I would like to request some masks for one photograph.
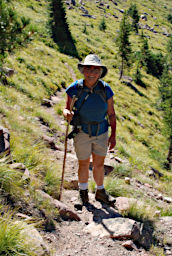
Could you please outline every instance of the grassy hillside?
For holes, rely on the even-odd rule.
[[[170,173],[163,170],[163,163],[167,154],[168,147],[168,143],[162,133],[162,113],[157,110],[159,80],[147,74],[143,68],[141,71],[146,88],[142,88],[133,82],[137,92],[119,81],[119,59],[115,42],[119,29],[119,24],[123,15],[119,10],[127,10],[132,1],[119,1],[116,6],[112,1],[103,1],[104,5],[100,5],[94,1],[84,1],[84,7],[93,18],[83,17],[79,2],[71,8],[66,4],[67,21],[80,59],[90,52],[94,52],[100,56],[109,69],[109,73],[104,80],[110,84],[114,91],[115,95],[115,107],[117,115],[117,141],[116,154],[123,158],[127,158],[131,164],[132,168],[132,176],[141,175],[152,166],[166,173],[167,180],[171,177]],[[15,74],[12,78],[8,78],[8,86],[0,85],[2,103],[0,109],[2,117],[1,124],[9,128],[11,134],[12,150],[12,154],[15,160],[23,162],[27,167],[39,170],[39,157],[44,153],[37,150],[29,150],[35,145],[39,148],[41,141],[41,134],[39,130],[39,123],[37,118],[41,118],[49,124],[52,129],[52,135],[59,129],[54,123],[53,118],[45,113],[41,105],[42,99],[53,94],[63,86],[69,85],[72,81],[71,75],[68,69],[64,63],[66,62],[73,68],[77,78],[81,77],[76,67],[78,60],[67,55],[63,54],[58,51],[58,46],[53,41],[51,37],[51,28],[50,24],[51,16],[51,1],[24,1],[20,0],[13,3],[17,12],[30,18],[37,31],[32,40],[26,47],[20,48],[7,58],[6,65],[7,66],[15,69]],[[137,6],[140,15],[146,11],[148,18],[147,24],[151,27],[156,25],[158,33],[155,34],[145,29],[144,34],[150,37],[148,43],[152,51],[166,53],[166,45],[168,37],[162,35],[163,29],[170,30],[170,24],[167,20],[170,8],[170,1],[163,1],[157,5],[156,1],[148,1],[144,3],[138,1]],[[140,41],[140,37],[132,32],[130,39],[133,51],[139,49]],[[130,75],[132,77],[136,69],[136,62],[130,69],[125,71],[126,75]],[[100,31],[99,26],[103,18],[107,27],[105,31]],[[46,166],[49,159],[44,159]],[[140,24],[146,22],[140,20]]]
[[[172,173],[164,168],[169,144],[163,133],[162,113],[159,109],[159,94],[158,89],[160,81],[156,78],[146,73],[145,67],[141,69],[142,78],[145,88],[138,85],[132,81],[132,87],[119,80],[119,72],[120,60],[116,43],[116,39],[119,32],[119,26],[123,15],[121,10],[127,10],[133,2],[128,0],[110,1],[98,1],[84,0],[82,7],[77,0],[75,6],[71,6],[69,2],[65,2],[67,26],[69,28],[74,45],[74,54],[66,55],[61,43],[59,47],[53,40],[52,24],[58,25],[58,19],[54,23],[52,11],[52,1],[18,0],[10,3],[18,14],[29,18],[36,32],[25,46],[16,48],[6,59],[4,66],[15,70],[14,76],[6,78],[5,84],[0,81],[0,125],[8,128],[11,136],[11,153],[13,162],[21,162],[29,169],[32,178],[29,185],[23,184],[20,179],[22,175],[9,168],[9,159],[0,158],[0,209],[6,213],[5,205],[11,202],[16,202],[20,199],[25,206],[34,201],[40,211],[43,206],[36,198],[35,189],[42,189],[58,199],[62,163],[52,156],[52,152],[45,143],[42,137],[44,135],[53,136],[57,138],[56,144],[59,145],[64,139],[64,132],[51,113],[46,110],[42,103],[44,98],[48,98],[70,84],[73,80],[69,68],[71,66],[78,80],[82,77],[77,68],[77,62],[89,53],[97,53],[109,70],[105,79],[111,86],[115,94],[115,106],[117,117],[117,143],[114,155],[119,157],[125,162],[117,165],[111,177],[106,180],[106,188],[115,196],[125,195],[129,197],[142,198],[150,207],[149,212],[145,209],[135,209],[135,214],[148,216],[152,216],[152,211],[160,208],[154,200],[144,198],[144,193],[137,191],[124,183],[124,176],[130,176],[141,182],[149,184],[168,197],[172,194]],[[172,4],[170,0],[159,1],[155,0],[142,1],[138,0],[137,5],[139,15],[147,13],[147,21],[139,20],[141,26],[147,24],[150,28],[154,27],[156,34],[144,28],[143,33],[148,39],[150,50],[154,53],[167,54],[166,47],[168,39],[164,32],[171,33],[171,26],[167,18],[172,8]],[[131,33],[130,38],[133,53],[139,50],[141,45],[140,36],[143,30],[139,29],[139,34]],[[147,176],[147,172],[151,167],[155,168],[164,175],[161,179],[153,179]],[[138,65],[133,57],[133,65],[127,70],[124,74],[133,78]],[[60,103],[53,107],[57,115],[61,115],[65,102],[65,95]],[[172,215],[171,206],[166,209],[160,209],[162,215]],[[103,19],[106,25],[106,31],[100,30],[100,25]],[[92,18],[83,16],[83,7]],[[25,192],[26,185],[31,197],[29,198]],[[47,208],[47,214],[51,216],[51,209]],[[42,129],[41,122],[48,128]],[[94,187],[94,184],[90,184],[90,188]],[[63,33],[63,27],[59,27]]]
[[[82,77],[77,68],[78,58],[60,52],[61,48],[53,41],[51,28],[52,20],[52,8],[51,1],[19,0],[11,3],[19,15],[29,17],[37,32],[32,37],[30,43],[17,49],[6,58],[5,66],[15,70],[15,74],[7,79],[7,84],[0,83],[0,125],[8,128],[11,135],[11,153],[14,161],[23,163],[30,170],[32,177],[30,188],[31,192],[40,187],[57,198],[62,164],[52,157],[50,150],[43,141],[42,136],[45,132],[40,127],[40,120],[49,127],[45,134],[53,136],[60,132],[62,141],[64,133],[55,121],[53,116],[47,112],[41,104],[44,98],[49,98],[63,87],[67,87],[72,81],[72,76],[68,68],[72,67],[78,79]],[[123,15],[120,10],[127,10],[133,1],[119,0],[115,4],[111,1],[97,1],[85,0],[83,6],[92,18],[82,16],[81,5],[77,2],[71,9],[66,2],[66,17],[77,53],[80,59],[84,57],[89,53],[95,53],[100,56],[104,64],[108,66],[109,71],[105,79],[111,86],[115,94],[115,106],[117,117],[117,144],[114,155],[128,161],[115,169],[114,174],[121,178],[108,181],[110,188],[115,190],[116,183],[120,186],[122,174],[137,178],[137,180],[151,184],[161,192],[167,195],[172,195],[171,183],[172,179],[172,173],[164,169],[164,165],[169,145],[163,133],[162,113],[158,109],[159,95],[158,91],[159,79],[147,74],[143,67],[141,72],[146,89],[132,82],[134,90],[119,80],[119,65],[120,61],[116,44],[116,39],[119,32],[119,25]],[[137,0],[137,6],[140,15],[147,12],[148,21],[140,20],[141,25],[147,24],[157,30],[157,34],[145,29],[144,34],[148,37],[148,41],[151,51],[165,55],[168,37],[162,34],[165,30],[171,33],[167,17],[172,7],[171,0],[158,1],[154,0],[141,1]],[[0,175],[1,190],[5,190],[13,196],[22,195],[21,184],[17,183],[19,177],[14,174],[8,183],[4,185],[4,176]],[[141,44],[141,28],[138,35],[131,33],[130,39],[133,52],[137,51]],[[150,166],[157,169],[165,175],[159,180],[153,180],[145,175]],[[125,70],[125,75],[133,77],[137,67],[133,58],[133,65],[129,70]],[[61,114],[65,101],[65,96],[60,105],[54,106],[57,115]],[[131,190],[122,183],[123,187],[121,194],[128,190],[128,196],[136,196],[135,191]],[[107,27],[105,31],[101,31],[99,27],[103,17]],[[0,169],[2,173],[9,166],[0,161]],[[23,191],[23,197],[26,199]]]

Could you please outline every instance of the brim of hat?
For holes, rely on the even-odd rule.
[[[106,66],[95,64],[87,64],[79,63],[78,66],[79,71],[83,74],[83,67],[86,66],[95,66],[100,67],[104,70],[103,71],[100,78],[102,78],[107,74],[108,70]]]

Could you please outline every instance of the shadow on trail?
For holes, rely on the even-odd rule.
[[[96,208],[93,204],[89,203],[88,204],[84,206],[87,210],[93,214],[93,221],[98,224],[101,224],[108,233],[109,233],[110,237],[113,235],[113,232],[107,228],[107,226],[103,223],[103,219],[107,219],[114,218],[122,217],[123,216],[116,212],[116,211],[105,204],[102,203],[101,206],[102,204],[101,210],[100,208]]]
[[[89,212],[92,212],[93,216],[93,221],[97,223],[101,223],[103,219],[114,218],[121,217],[123,216],[118,213],[113,209],[106,205],[102,203],[102,208],[100,209],[101,208],[96,208],[93,204],[89,203],[85,206],[86,208]]]

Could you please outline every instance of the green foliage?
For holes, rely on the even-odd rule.
[[[172,205],[171,205],[167,207],[164,207],[161,211],[161,216],[172,216]]]
[[[83,31],[84,34],[88,34],[87,30],[87,26],[85,22],[84,24]]]
[[[99,25],[99,29],[102,31],[105,31],[107,27],[104,16]]]
[[[144,82],[142,80],[142,76],[139,66],[137,66],[136,72],[134,74],[134,82],[139,85],[145,88],[146,88],[146,86]]]
[[[52,17],[50,21],[52,30],[52,36],[55,42],[58,46],[60,51],[66,54],[72,55],[73,56],[78,57],[78,54],[76,49],[74,39],[73,41],[72,35],[70,31],[66,16],[66,12],[64,4],[65,3],[61,0],[52,0],[52,4],[51,8],[52,10],[51,15]]]
[[[167,19],[172,25],[172,14],[168,14]]]
[[[141,222],[145,222],[149,220],[149,221],[153,219],[153,213],[154,209],[153,208],[149,206],[145,207],[145,203],[141,202],[141,200],[138,204],[137,202],[133,200],[133,202],[131,201],[128,209],[127,209],[122,213],[123,215],[124,216],[135,220]]]
[[[148,40],[144,38],[143,37],[142,42],[140,58],[141,65],[145,66],[146,68],[147,73],[159,78],[160,78],[163,72],[165,61],[164,56],[160,53],[154,54],[149,48]]]
[[[132,17],[132,27],[134,31],[136,31],[137,34],[138,32],[138,24],[140,17],[138,13],[138,10],[136,4],[131,4],[131,5],[128,10],[128,15]]]
[[[130,27],[128,23],[128,17],[126,11],[123,15],[122,21],[121,21],[120,25],[120,29],[119,34],[116,41],[119,51],[118,51],[121,58],[121,66],[120,75],[119,79],[121,79],[123,74],[125,63],[128,67],[130,65],[131,47],[131,45],[129,41],[130,29]]]
[[[114,170],[112,174],[116,175],[114,176],[123,177],[130,177],[132,176],[132,172],[131,167],[125,164],[119,164],[115,166],[114,169]]]
[[[8,52],[10,52],[19,45],[22,45],[28,41],[33,33],[34,33],[34,29],[30,27],[28,30],[28,26],[30,23],[30,19],[28,18],[18,16],[14,9],[15,8],[9,7],[9,1],[5,0],[0,0],[0,14],[1,18],[0,27],[0,67],[2,67],[3,62]],[[2,73],[1,69],[0,72]]]
[[[0,161],[0,190],[1,190],[6,193],[13,195],[17,195],[17,193],[21,193],[21,189],[20,185],[21,181],[21,176],[22,174],[18,171],[10,168],[10,166],[6,163],[2,161],[1,163]]]
[[[0,255],[7,256],[35,256],[33,244],[29,243],[28,244],[27,237],[23,234],[22,236],[22,230],[23,232],[24,228],[21,222],[17,222],[15,223],[13,219],[12,221],[12,217],[13,216],[8,213],[7,213],[2,217],[0,217]]]

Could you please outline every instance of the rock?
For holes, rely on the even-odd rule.
[[[125,211],[129,209],[131,204],[132,204],[137,201],[136,200],[136,199],[124,197],[118,197],[117,196],[115,205],[120,212],[121,212]]]
[[[42,101],[42,105],[49,107],[52,107],[53,106],[53,102],[51,100],[47,99],[44,98]]]
[[[26,182],[27,183],[31,182],[30,181],[30,173],[28,169],[26,168],[22,177],[22,180]]]
[[[168,203],[172,203],[172,198],[168,197],[163,197],[163,200]]]
[[[54,137],[50,137],[46,135],[43,135],[42,137],[45,142],[50,146],[50,148],[55,150],[59,150],[60,149],[56,146],[55,142],[55,138]]]
[[[127,240],[129,241],[124,241],[126,242],[122,243],[122,246],[126,248],[127,249],[131,250],[134,249],[138,251],[137,247],[136,246],[132,240]]]
[[[126,184],[130,184],[131,183],[131,179],[129,177],[125,177],[125,182]]]
[[[23,229],[21,231],[21,235],[27,238],[26,240],[28,245],[29,245],[30,249],[33,248],[34,253],[37,255],[41,256],[45,255],[49,255],[49,250],[45,243],[45,242],[42,237],[37,230],[33,225],[29,225],[25,223],[20,221],[15,221],[16,225],[19,225],[21,222],[21,226]]]
[[[157,200],[163,200],[163,197],[161,193],[159,193],[156,197]]]
[[[115,157],[115,160],[120,163],[123,163],[123,160],[121,158],[117,157]]]
[[[144,15],[144,14],[140,16],[141,19],[147,21],[147,15]]]
[[[10,134],[7,128],[5,128],[1,126],[0,127],[0,153],[4,153],[5,152],[6,154],[10,154]]]
[[[156,176],[153,171],[154,170],[148,170],[146,173],[147,176],[156,178]]]
[[[53,104],[56,104],[60,102],[62,100],[57,96],[51,96],[51,100]]]
[[[120,9],[118,10],[122,13],[124,13],[124,9]]]
[[[26,168],[26,166],[22,163],[14,163],[10,165],[10,168],[14,169],[25,170]]]
[[[101,221],[103,222],[98,224],[94,222],[90,223],[84,230],[85,230],[85,232],[89,233],[93,236],[106,237],[108,237],[116,239],[120,239],[124,240],[130,238],[128,239],[132,239],[135,241],[139,239],[140,235],[140,223],[138,223],[135,221],[127,218],[123,218],[119,217],[120,218],[114,218],[104,219]]]
[[[82,5],[79,9],[85,14],[88,15],[88,10],[86,10]]]
[[[152,167],[151,168],[151,169],[155,174],[159,176],[159,178],[163,177],[164,176],[163,173],[160,172],[156,169]]]
[[[8,78],[9,77],[13,76],[15,72],[14,69],[9,68],[5,67],[1,70],[5,73],[5,74]]]
[[[152,185],[151,185],[147,183],[145,183],[144,186],[148,188],[152,188]]]
[[[33,219],[33,218],[25,214],[19,213],[17,213],[16,216],[21,219],[28,221],[32,221]]]
[[[164,244],[164,240],[167,246],[167,244],[171,245],[172,243],[172,216],[164,216],[166,217],[161,217],[155,221],[154,229],[155,228],[154,234],[158,240],[159,240],[161,244]]]
[[[68,219],[72,220],[79,221],[81,220],[79,216],[78,217],[77,213],[71,210],[63,203],[57,200],[52,198],[51,196],[44,192],[40,190],[36,190],[37,195],[43,200],[47,200],[50,206],[55,209],[55,208],[58,209],[60,216],[64,219]],[[58,216],[57,214],[57,216],[53,216],[54,219],[59,217]]]
[[[154,217],[160,217],[161,213],[161,211],[157,210],[156,212],[155,210]]]

